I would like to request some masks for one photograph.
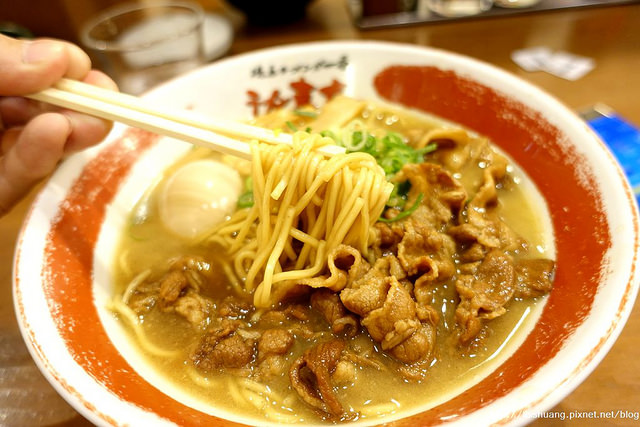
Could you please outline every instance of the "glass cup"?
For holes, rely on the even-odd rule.
[[[493,0],[427,0],[428,8],[439,15],[447,17],[462,17],[475,15],[489,10],[493,4]]]
[[[97,61],[100,68],[112,77],[118,84],[121,91],[137,95],[154,86],[177,75],[201,65],[204,61],[203,44],[203,32],[204,12],[198,4],[187,2],[153,2],[124,4],[106,10],[91,19],[81,28],[80,39]]]

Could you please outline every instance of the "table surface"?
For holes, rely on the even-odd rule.
[[[598,102],[609,105],[630,121],[640,125],[640,30],[640,4],[588,8],[426,24],[394,28],[360,30],[353,23],[344,0],[316,0],[311,4],[303,21],[277,28],[253,28],[239,26],[228,56],[261,48],[297,42],[338,39],[365,39],[395,41],[440,48],[477,58],[503,68],[544,89],[573,109],[580,109]],[[12,257],[15,243],[24,216],[37,189],[0,221],[0,425],[45,425],[82,426],[90,424],[64,402],[40,375],[22,342],[14,315],[11,292]],[[625,328],[611,350],[591,375],[552,410],[567,415],[598,411],[627,411],[637,417],[640,406],[640,307],[637,303]],[[595,60],[596,68],[578,81],[568,81],[543,72],[525,72],[510,60],[510,55],[514,50],[536,46],[545,46],[552,49],[589,57]],[[639,423],[633,419],[617,417],[609,421],[611,425],[629,425]],[[560,420],[538,419],[533,424],[563,424]],[[231,14],[232,21],[237,22],[237,14]],[[592,425],[602,425],[596,421],[592,421]]]

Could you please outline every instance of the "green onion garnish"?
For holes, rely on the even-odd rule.
[[[418,207],[424,198],[424,194],[420,193],[416,199],[413,205],[408,209],[401,212],[393,218],[387,219],[389,218],[380,217],[377,221],[388,223],[394,222],[405,218],[411,215]]]
[[[433,143],[429,144],[422,148],[416,149],[407,144],[399,133],[389,132],[383,138],[378,138],[361,129],[350,132],[344,132],[338,137],[330,131],[325,131],[323,135],[332,137],[338,144],[344,146],[348,152],[365,152],[373,156],[384,171],[388,180],[392,182],[394,177],[407,163],[423,163],[425,155],[437,149],[437,145]],[[387,208],[403,209],[407,199],[410,186],[409,182],[394,182],[394,188],[386,204]],[[403,218],[411,214],[415,208],[404,211],[397,219]]]
[[[242,209],[251,207],[254,205],[253,186],[251,177],[247,177],[244,183],[244,191],[239,197],[237,203],[237,208]]]
[[[297,109],[293,111],[295,115],[312,118],[316,118],[318,117],[318,113],[314,111],[302,110]]]
[[[254,192],[251,191],[243,193],[239,196],[237,203],[237,207],[240,209],[248,208],[253,206],[254,204],[254,200],[253,193]]]
[[[286,121],[286,124],[289,129],[294,132],[298,131],[298,130],[297,126],[290,121]]]

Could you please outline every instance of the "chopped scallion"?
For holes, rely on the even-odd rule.
[[[326,135],[330,136],[339,144],[345,147],[348,152],[365,152],[372,155],[384,171],[388,180],[393,182],[393,177],[407,164],[424,162],[424,155],[437,149],[437,145],[433,143],[429,144],[422,148],[416,149],[406,143],[402,135],[395,132],[389,132],[383,137],[376,137],[363,130],[344,131],[339,138],[331,131],[326,131]],[[410,186],[409,182],[394,182],[394,188],[386,204],[387,208],[403,209],[406,202]],[[413,210],[409,209],[401,218],[410,215]]]
[[[237,207],[241,209],[246,208],[252,207],[254,203],[253,186],[251,177],[247,177],[244,183],[244,191],[239,197],[237,203]]]
[[[286,124],[289,129],[294,132],[298,131],[298,129],[296,125],[290,121],[286,121]]]
[[[318,113],[314,111],[302,110],[297,109],[293,111],[295,115],[311,118],[316,118],[318,117]]]
[[[408,209],[401,212],[393,218],[388,218],[380,217],[377,221],[388,223],[394,222],[405,218],[411,215],[418,207],[424,198],[424,194],[420,193],[416,199],[413,205]]]

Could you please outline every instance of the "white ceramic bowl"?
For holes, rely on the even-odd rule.
[[[560,401],[590,373],[615,341],[632,307],[638,285],[636,263],[639,253],[638,218],[634,196],[613,156],[581,120],[557,100],[533,86],[492,66],[447,52],[414,46],[372,42],[328,42],[276,48],[228,58],[169,82],[145,95],[151,100],[211,116],[243,120],[264,111],[275,91],[292,106],[304,96],[319,104],[336,89],[354,97],[398,103],[450,119],[488,136],[523,167],[547,201],[556,240],[557,271],[553,290],[533,330],[495,371],[461,394],[428,409],[396,416],[399,425],[420,425],[447,422],[476,425],[523,423]],[[25,339],[38,366],[61,395],[92,422],[101,425],[200,425],[206,423],[257,422],[194,404],[177,392],[162,392],[171,389],[143,364],[104,307],[110,295],[112,259],[124,218],[153,178],[189,146],[118,126],[104,144],[75,156],[63,164],[38,197],[24,224],[15,255],[14,290],[16,313]],[[308,83],[309,92],[293,92],[292,82]]]

